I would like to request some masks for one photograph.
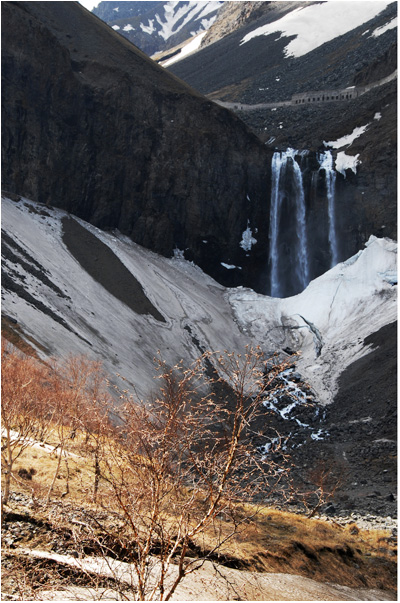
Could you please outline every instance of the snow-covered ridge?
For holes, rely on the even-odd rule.
[[[356,1],[347,0],[339,2],[331,1],[320,3],[313,2],[308,6],[296,9],[274,22],[257,28],[242,38],[241,45],[246,43],[259,36],[265,36],[273,34],[279,34],[278,38],[295,36],[285,47],[285,56],[298,58],[312,51],[335,38],[345,34],[374,18],[390,4],[393,0],[370,1],[361,3]],[[395,22],[391,21],[385,28],[396,27]],[[387,30],[382,28],[381,34]],[[373,35],[379,35],[378,30]]]
[[[202,33],[205,34],[215,21],[219,10],[224,3],[224,0],[169,0],[160,2],[119,2],[117,7],[111,7],[116,2],[102,2],[93,12],[104,21],[113,29],[128,39],[150,56],[172,49],[178,51],[181,45],[186,45],[194,37]],[[197,49],[196,44],[201,44],[201,38],[179,56],[172,57],[172,52],[168,53],[173,63]]]

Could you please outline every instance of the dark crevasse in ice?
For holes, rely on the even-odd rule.
[[[336,193],[336,174],[331,150],[316,154],[305,150],[300,152],[290,148],[273,154],[271,170],[271,189],[269,247],[269,294],[274,297],[287,297],[303,291],[310,281],[342,260],[337,222]]]

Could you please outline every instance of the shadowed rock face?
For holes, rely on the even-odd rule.
[[[160,68],[130,43],[74,2],[2,2],[3,33],[3,186],[5,190],[65,209],[103,229],[117,228],[141,245],[168,256],[177,248],[220,282],[229,285],[243,284],[265,292],[265,273],[267,269],[271,154],[237,117],[212,103]],[[248,223],[258,241],[248,253],[239,246]],[[221,262],[243,268],[227,270]]]

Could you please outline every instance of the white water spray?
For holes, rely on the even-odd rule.
[[[319,155],[320,170],[325,170],[325,172],[328,205],[329,229],[329,241],[331,256],[331,268],[338,264],[338,250],[336,226],[335,195],[335,191],[336,173],[333,166],[333,157],[331,151],[325,151],[323,154]]]
[[[296,150],[289,149],[290,154],[293,164],[293,172],[296,195],[296,211],[297,227],[298,249],[298,266],[297,270],[301,284],[304,290],[310,281],[309,274],[308,249],[306,222],[306,211],[305,198],[302,173],[300,166],[295,159]]]
[[[279,221],[281,210],[281,205],[282,195],[280,192],[280,178],[282,165],[286,165],[287,157],[277,151],[273,156],[272,161],[272,184],[271,199],[270,220],[269,237],[270,241],[269,252],[269,257],[271,269],[270,274],[271,288],[270,295],[273,297],[280,297],[280,286],[278,272],[279,258],[278,247]]]

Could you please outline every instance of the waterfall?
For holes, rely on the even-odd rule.
[[[325,170],[326,186],[327,192],[328,208],[329,230],[329,242],[331,257],[331,268],[335,266],[338,262],[338,251],[336,227],[335,200],[335,191],[336,173],[333,167],[333,157],[331,151],[325,151],[323,154],[319,155],[320,170]]]
[[[280,179],[282,166],[286,164],[286,157],[277,152],[273,154],[272,163],[272,182],[269,235],[270,243],[269,249],[270,269],[270,295],[273,297],[280,297],[280,285],[278,273],[279,256],[278,247],[279,222],[281,207],[282,194],[280,194]]]
[[[293,161],[293,174],[295,186],[296,202],[297,235],[298,243],[298,267],[297,269],[301,285],[303,289],[307,286],[310,280],[309,276],[308,249],[306,223],[306,211],[305,198],[302,173],[300,166],[295,159],[295,151],[290,148],[292,163]]]
[[[284,201],[288,205],[294,206],[295,230],[294,253],[296,259],[290,258],[295,265],[291,267],[302,290],[309,284],[309,271],[305,196],[301,168],[295,158],[297,151],[288,148],[285,152],[275,152],[272,159],[272,180],[269,239],[270,243],[269,251],[270,271],[270,296],[275,297],[283,297],[283,289],[280,277],[280,255],[279,251],[280,229],[280,224],[282,216],[282,208]],[[283,183],[288,176],[290,180],[290,192],[285,191]]]
[[[311,280],[339,262],[339,253],[335,194],[336,176],[333,157],[330,150],[322,153],[300,152],[290,148],[285,151],[275,152],[272,159],[271,192],[269,238],[270,296],[275,297],[284,297],[296,294],[305,289]]]

